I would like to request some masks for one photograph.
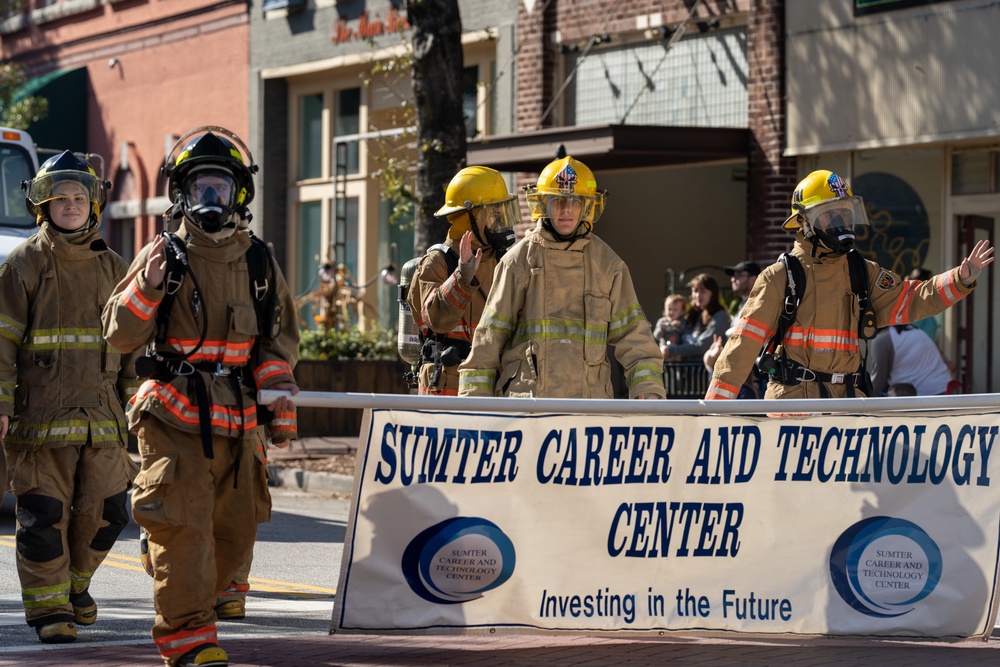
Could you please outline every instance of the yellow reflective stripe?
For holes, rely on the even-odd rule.
[[[18,343],[22,341],[25,329],[24,325],[4,315],[0,315],[0,336]]]
[[[637,322],[645,320],[645,316],[639,304],[635,303],[628,307],[625,311],[614,317],[608,327],[609,335],[615,337],[632,328]]]
[[[514,330],[514,320],[499,313],[491,308],[486,308],[481,316],[478,327],[484,329],[493,329],[508,333],[508,334]]]
[[[587,342],[601,344],[606,344],[608,336],[607,324],[587,324],[581,321],[571,320],[537,319],[539,320],[530,320],[518,326],[513,336],[514,343],[520,343],[531,339],[546,340],[569,340],[582,343]]]
[[[100,349],[103,341],[100,330],[95,328],[69,328],[67,329],[56,329],[32,330],[25,344],[25,348],[33,350],[58,349]]]
[[[82,572],[71,566],[70,569],[70,575],[72,584],[77,588],[81,590],[86,589],[90,582],[95,572]]]
[[[469,370],[459,370],[459,384],[460,390],[465,388],[486,390],[493,393],[496,383],[496,370],[487,370],[469,369]]]
[[[29,609],[50,607],[69,603],[70,581],[66,582],[52,586],[28,589],[22,589],[22,599],[25,607]]]
[[[53,442],[85,442],[89,433],[94,443],[117,442],[123,434],[124,429],[116,422],[111,421],[97,422],[91,422],[79,419],[70,419],[63,421],[53,422],[49,424],[27,424],[17,421],[8,436],[12,442],[31,442],[37,445],[43,445]]]
[[[648,382],[655,382],[658,384],[662,383],[662,365],[658,364],[649,364],[639,363],[628,374],[628,382],[630,389],[641,383]]]

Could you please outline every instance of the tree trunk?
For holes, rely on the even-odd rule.
[[[463,114],[463,57],[461,41],[462,26],[457,0],[406,0],[407,18],[413,28],[412,46],[413,52],[412,77],[416,112],[417,142],[417,171],[414,219],[415,255],[422,255],[429,246],[444,240],[448,227],[447,220],[435,218],[433,214],[443,205],[447,185],[455,174],[465,166],[467,149],[465,125]]]

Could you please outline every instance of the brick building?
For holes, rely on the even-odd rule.
[[[177,138],[199,125],[221,125],[246,138],[248,131],[248,12],[246,0],[210,2],[203,0],[26,0],[5,3],[0,28],[0,57],[24,66],[30,78],[25,92],[45,96],[50,102],[50,117],[28,129],[40,148],[89,152],[112,186],[104,217],[105,237],[125,258],[130,258],[157,229],[160,216],[167,206],[165,183],[158,173],[165,156]]]

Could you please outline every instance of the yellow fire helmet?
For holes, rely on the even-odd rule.
[[[91,204],[91,213],[88,228],[99,222],[101,210],[106,202],[107,192],[111,184],[100,179],[89,162],[67,150],[43,163],[35,177],[29,181],[22,182],[21,186],[25,193],[25,205],[28,211],[36,217],[36,223],[41,225],[44,215],[42,205],[57,198],[53,193],[54,186],[62,182],[71,181],[80,185],[87,194]]]
[[[520,223],[520,208],[516,195],[511,195],[501,174],[495,170],[482,166],[469,166],[459,171],[452,179],[447,187],[445,204],[434,215],[438,217],[446,217],[451,225],[448,234],[450,238],[457,240],[471,229],[482,247],[491,246],[500,254],[513,243],[515,226]],[[476,227],[471,224],[472,218],[478,221]]]
[[[869,225],[864,203],[861,197],[854,195],[848,183],[838,175],[827,170],[819,170],[811,173],[797,185],[792,195],[791,214],[783,224],[783,229],[801,229],[805,238],[814,240],[837,254],[842,254],[853,248],[855,237],[855,227]]]
[[[589,233],[602,214],[606,203],[606,191],[597,189],[594,174],[585,164],[569,156],[550,162],[541,172],[536,184],[525,188],[527,200],[533,221],[542,218],[550,219],[557,210],[549,207],[559,198],[575,198],[582,204],[581,222],[585,224]]]

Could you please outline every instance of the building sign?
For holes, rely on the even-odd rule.
[[[1000,455],[993,459],[1000,414],[969,411],[771,417],[703,415],[508,415],[374,409],[366,417],[332,626],[333,631],[467,631],[499,628],[586,632],[709,632],[933,638],[989,637],[994,625],[1000,517]]]
[[[347,20],[340,18],[335,22],[331,41],[335,44],[340,44],[355,40],[362,40],[404,31],[411,27],[405,16],[400,16],[397,9],[393,8],[389,10],[385,20],[380,19],[378,13],[370,21],[368,11],[364,10],[357,22],[357,26],[352,29]]]
[[[935,4],[943,2],[949,2],[953,0],[854,0],[854,15],[856,16],[901,9],[924,5]]]

